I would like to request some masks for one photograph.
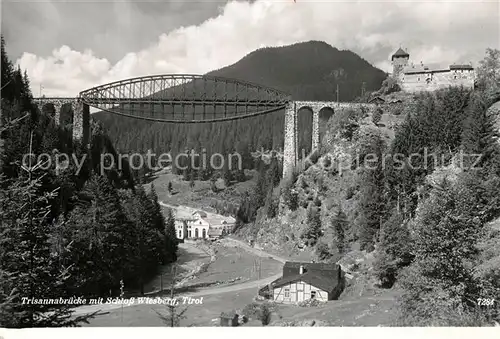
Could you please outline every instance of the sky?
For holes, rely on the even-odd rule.
[[[34,96],[39,96],[42,84],[42,94],[48,96],[76,96],[80,91],[113,81],[144,75],[181,73],[200,74],[232,64],[256,49],[267,46],[281,46],[303,41],[320,40],[340,49],[350,49],[371,63],[387,72],[391,71],[390,57],[400,45],[409,52],[411,62],[433,64],[471,63],[475,66],[484,56],[487,47],[500,49],[500,7],[498,1],[404,1],[270,0],[243,1],[177,0],[110,0],[106,1],[88,0],[3,0],[1,6],[1,29],[6,41],[8,54],[23,70],[27,70]]]

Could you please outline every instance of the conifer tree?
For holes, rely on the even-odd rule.
[[[378,246],[374,268],[379,279],[383,287],[391,287],[394,283],[400,270],[411,263],[413,257],[412,254],[410,234],[401,213],[394,209],[389,219],[383,224],[381,229],[379,246]]]
[[[336,237],[336,245],[339,253],[342,254],[344,253],[346,244],[345,243],[345,233],[348,228],[348,222],[347,217],[340,206],[337,212],[332,218],[331,223],[331,227]]]
[[[175,217],[172,209],[168,209],[167,211],[165,231],[166,243],[167,253],[168,257],[167,258],[168,262],[172,262],[177,260],[178,242],[176,234],[175,223]]]
[[[151,204],[151,213],[150,213],[152,220],[152,224],[155,229],[161,232],[163,232],[165,227],[165,218],[162,212],[162,208],[158,200],[158,196],[156,192],[156,190],[153,183],[151,185],[151,189],[148,195],[149,200],[150,198]]]
[[[481,210],[477,206],[481,193],[461,179],[456,185],[444,180],[440,186],[432,189],[428,196],[419,207],[413,228],[414,232],[414,261],[401,277],[401,284],[404,290],[401,303],[401,316],[413,321],[413,325],[426,325],[435,324],[449,326],[455,326],[461,324],[457,319],[459,314],[466,314],[475,310],[477,306],[476,300],[481,297],[482,285],[475,273],[475,264],[478,253],[478,242],[484,233],[484,224],[481,220]]]
[[[70,280],[69,268],[61,259],[70,249],[65,246],[54,249],[51,241],[53,225],[50,216],[50,200],[55,199],[56,191],[40,194],[40,179],[43,173],[40,169],[40,164],[35,164],[27,167],[26,172],[17,179],[10,182],[8,189],[1,189],[5,185],[0,185],[0,250],[0,274],[4,279],[0,280],[0,327],[44,327],[75,326],[86,321],[95,314],[77,317],[72,317],[71,304],[48,304],[25,301],[33,299],[53,299],[66,298],[70,296],[66,287]]]
[[[107,178],[93,175],[85,185],[78,202],[78,207],[70,213],[67,225],[68,239],[73,238],[72,249],[69,259],[75,262],[74,270],[72,274],[75,279],[82,282],[82,291],[93,294],[106,295],[110,289],[118,290],[119,282],[125,273],[132,271],[133,258],[136,236],[135,231],[123,210],[117,192],[111,185]]]
[[[317,209],[310,205],[308,209],[307,216],[307,224],[306,228],[302,234],[301,237],[305,242],[307,246],[314,246],[320,237],[322,233],[321,227],[321,222],[320,215]]]
[[[385,148],[385,143],[378,130],[370,129],[362,130],[362,132],[357,142],[361,158],[367,161],[363,165],[359,175],[360,199],[358,204],[359,208],[359,213],[356,222],[361,245],[361,249],[372,249],[375,241],[375,236],[380,228],[380,224],[384,215],[384,203],[383,192],[384,172],[382,167]],[[376,156],[372,158],[366,157],[367,155]],[[368,161],[373,159],[377,161]]]

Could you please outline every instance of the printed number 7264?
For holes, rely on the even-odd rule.
[[[495,299],[487,298],[478,298],[477,301],[479,306],[491,306],[495,303]]]

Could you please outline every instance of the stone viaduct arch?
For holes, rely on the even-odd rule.
[[[319,149],[320,143],[320,122],[324,121],[337,111],[347,109],[355,109],[363,107],[367,109],[372,109],[375,105],[371,104],[325,101],[290,101],[287,105],[285,111],[285,128],[283,160],[283,177],[289,176],[298,164],[300,150],[298,148],[298,113],[301,108],[308,108],[313,112],[312,125],[312,130],[311,153]],[[324,115],[325,119],[321,119],[321,115]]]
[[[39,110],[42,111],[43,107],[48,104],[53,104],[55,112],[54,117],[54,121],[58,126],[63,120],[61,116],[61,110],[64,105],[70,105],[73,116],[73,140],[80,140],[84,145],[88,144],[90,137],[90,113],[89,106],[85,104],[77,98],[67,97],[57,97],[47,98],[44,97],[40,98],[35,98],[34,100]]]

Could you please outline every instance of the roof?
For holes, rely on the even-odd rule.
[[[221,312],[220,318],[221,316],[221,318],[232,319],[237,316],[237,314],[234,310],[230,310],[232,311]]]
[[[395,57],[409,57],[409,54],[406,52],[401,48],[399,48],[392,56],[391,60],[394,60]]]
[[[193,214],[198,214],[201,215],[199,216],[203,218],[207,217],[207,213],[203,211],[199,210],[197,211],[196,211],[192,214],[195,215]]]
[[[427,73],[440,72],[448,72],[452,70],[463,70],[461,69],[473,70],[473,67],[470,65],[452,65],[446,66],[442,64],[436,64],[422,65],[424,64],[416,65],[412,64],[403,68],[403,73],[406,74]]]
[[[470,65],[464,64],[454,64],[449,66],[450,70],[460,69],[464,69],[471,70],[474,68]]]
[[[299,273],[300,267],[302,265],[305,271],[323,271],[328,272],[337,271],[339,267],[337,264],[331,263],[319,263],[301,262],[297,262],[287,261],[284,265],[283,270],[284,276],[288,272],[293,272]]]
[[[327,275],[321,274],[320,271],[310,271],[303,274],[299,274],[291,275],[286,277],[282,277],[272,282],[271,285],[274,288],[282,286],[292,282],[298,281],[302,281],[329,293],[330,293],[337,287],[338,283],[338,275],[334,277]]]
[[[379,101],[377,102],[385,102],[385,101],[382,97],[378,96],[375,97],[369,100],[369,103],[375,102]]]

